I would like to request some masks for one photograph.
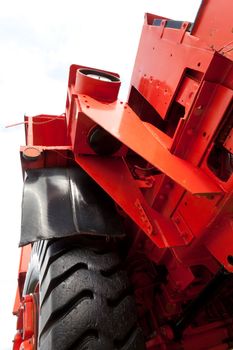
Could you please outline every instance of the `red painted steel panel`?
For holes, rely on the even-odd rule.
[[[91,119],[101,126],[124,144],[148,161],[152,165],[156,167],[193,194],[207,195],[211,193],[219,193],[222,191],[213,180],[208,177],[205,173],[190,163],[171,154],[169,150],[165,147],[167,136],[164,137],[166,141],[163,141],[162,134],[160,131],[157,135],[155,132],[155,127],[152,135],[136,114],[132,110],[129,106],[122,104],[118,101],[112,104],[103,104],[89,97],[85,97],[81,95],[79,100],[83,112]]]

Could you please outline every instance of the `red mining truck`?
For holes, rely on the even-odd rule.
[[[25,118],[26,146],[21,147],[21,159],[25,183],[22,204],[21,256],[14,313],[17,317],[17,330],[14,340],[13,350],[85,350],[158,350],[231,349],[233,345],[233,135],[233,64],[233,0],[204,0],[194,23],[176,21],[150,14],[146,14],[126,104],[117,98],[120,82],[119,74],[72,64],[70,70],[65,114],[59,115],[39,115]]]

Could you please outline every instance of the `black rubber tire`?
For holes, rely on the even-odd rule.
[[[24,294],[34,291],[37,279],[40,290],[40,301],[38,343],[38,350],[141,350],[145,349],[142,332],[138,325],[134,300],[126,273],[121,266],[119,257],[115,252],[95,250],[90,248],[82,247],[71,241],[65,239],[53,241],[41,241],[34,244],[25,283]]]

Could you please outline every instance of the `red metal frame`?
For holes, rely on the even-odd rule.
[[[134,68],[127,104],[116,99],[120,83],[102,82],[80,74],[80,70],[87,67],[72,65],[70,71],[65,115],[57,116],[42,115],[25,118],[27,146],[21,147],[21,154],[23,170],[42,167],[66,166],[72,161],[82,167],[113,199],[126,215],[126,224],[133,239],[128,260],[129,264],[142,264],[145,259],[157,265],[166,267],[166,285],[161,283],[159,295],[153,296],[154,280],[149,273],[150,268],[130,273],[136,292],[136,297],[142,306],[139,310],[140,319],[143,329],[147,333],[146,319],[149,312],[157,336],[148,338],[147,349],[228,349],[227,340],[232,332],[232,320],[228,317],[212,322],[199,318],[195,327],[191,326],[187,328],[181,341],[175,343],[169,322],[182,313],[183,305],[196,297],[221,266],[233,273],[233,220],[233,167],[228,169],[222,157],[226,154],[228,159],[233,152],[232,98],[233,94],[232,33],[232,14],[233,6],[231,0],[226,0],[223,7],[219,0],[204,0],[193,27],[187,21],[180,24],[151,14],[146,15]],[[89,143],[89,135],[97,125],[104,129],[122,144],[119,150],[110,156],[97,155]],[[29,258],[29,253],[22,247],[22,261],[19,273],[19,286],[14,311],[15,315],[20,309],[23,276],[27,269],[25,265]],[[218,173],[212,159],[222,162],[223,173]],[[143,175],[135,176],[134,168],[144,169]],[[146,172],[152,168],[157,171],[147,177]],[[116,73],[101,71],[107,74],[120,78]],[[219,146],[223,154],[218,158]],[[16,335],[15,344],[21,342]]]
[[[22,298],[17,312],[17,332],[14,338],[13,345],[13,350],[33,350],[37,348],[37,333],[38,307],[36,301],[36,296],[31,294],[32,295],[27,295]]]

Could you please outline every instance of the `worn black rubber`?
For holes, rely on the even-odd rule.
[[[134,300],[126,273],[122,268],[118,255],[108,250],[93,249],[79,246],[74,242],[67,240],[58,240],[54,241],[41,241],[34,244],[30,263],[25,283],[24,293],[32,292],[36,284],[36,275],[39,282],[40,292],[40,305],[38,346],[39,350],[140,350],[145,349],[143,337],[141,330],[138,326]]]

